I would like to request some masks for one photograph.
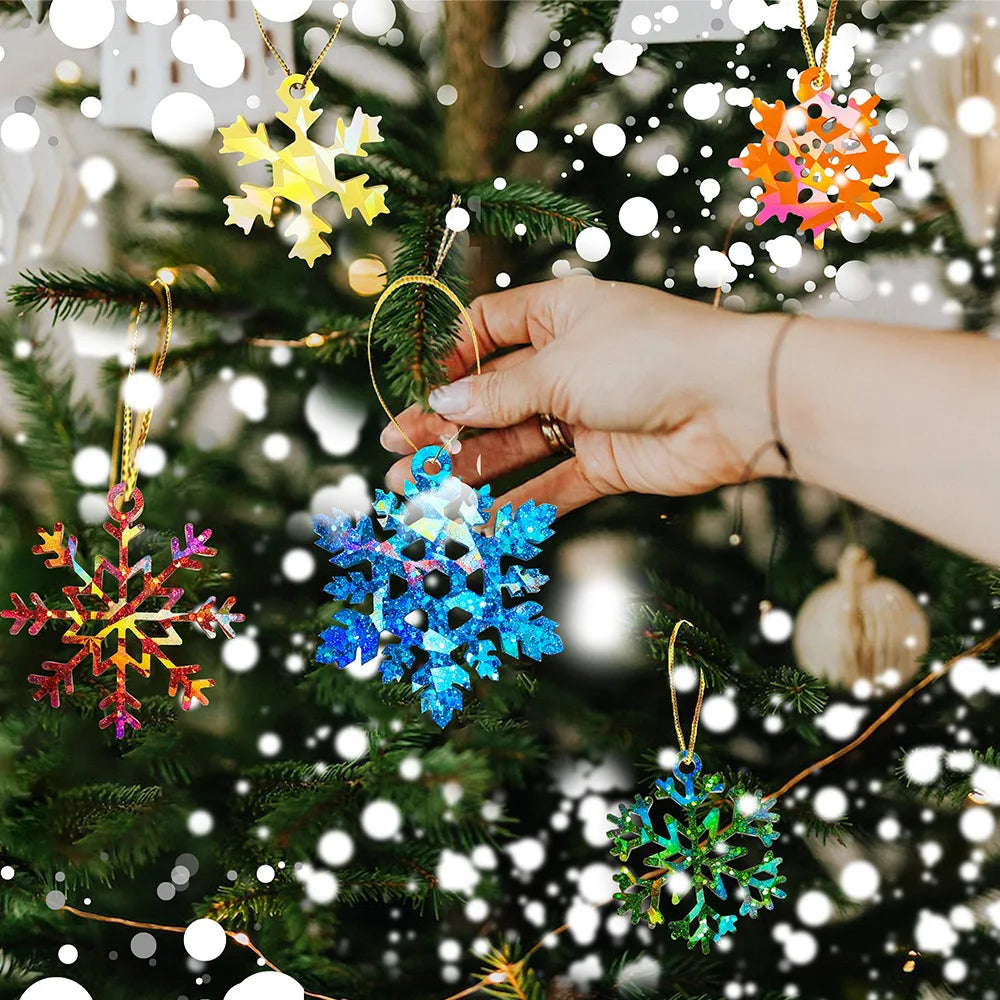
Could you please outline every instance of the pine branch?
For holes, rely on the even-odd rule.
[[[602,37],[610,37],[618,6],[617,2],[600,2],[600,0],[538,0],[538,10],[555,20],[554,28],[562,35],[578,41],[582,38],[595,35]]]
[[[612,79],[602,67],[592,64],[585,69],[567,74],[557,87],[512,121],[508,127],[509,139],[517,132],[523,129],[538,130],[553,123],[563,115],[581,106],[583,101],[605,85],[612,86]],[[510,141],[510,147],[515,145]]]
[[[91,416],[83,405],[71,403],[71,375],[57,374],[53,353],[46,342],[35,342],[27,356],[22,353],[18,326],[9,320],[0,322],[0,363],[18,400],[23,419],[24,443],[20,446],[24,451],[31,469],[43,475],[61,505],[71,504],[78,490],[71,469],[77,445],[77,425]]]
[[[786,708],[795,713],[803,715],[815,715],[822,711],[829,699],[825,682],[793,666],[783,666],[764,671],[755,679],[756,695],[756,706],[762,714],[773,714],[778,710]]]
[[[364,157],[338,156],[337,171],[343,171],[343,176],[367,175],[369,185],[384,184],[388,186],[392,203],[390,207],[391,211],[398,211],[404,206],[410,209],[420,209],[437,206],[448,198],[440,183],[429,183],[411,169],[394,160],[392,147],[383,150],[380,146],[379,153]]]
[[[214,897],[210,898],[202,909],[213,919],[232,928],[252,927],[258,921],[280,917],[289,908],[297,904],[301,897],[302,887],[284,872],[271,883],[263,884],[257,881],[241,881],[232,886],[220,887]]]
[[[161,307],[158,297],[146,281],[123,272],[106,273],[83,270],[75,274],[43,270],[21,272],[22,283],[11,285],[7,296],[12,305],[24,312],[51,310],[53,322],[68,318],[77,318],[89,311],[94,318],[111,317],[118,318],[129,315],[141,301],[146,303],[146,317],[158,317]],[[220,313],[245,307],[244,303],[221,296],[200,282],[180,280],[172,287],[174,312]]]
[[[78,110],[81,103],[87,97],[100,97],[100,89],[97,85],[81,81],[76,83],[67,83],[57,82],[52,85],[40,95],[40,100],[52,107],[72,108]]]
[[[676,653],[679,658],[685,658],[705,672],[707,684],[712,687],[723,686],[733,680],[734,675],[729,666],[734,658],[723,627],[696,598],[681,589],[667,583],[651,572],[648,577],[661,606],[645,606],[639,609],[641,636],[648,642],[650,654],[659,662],[666,662],[668,658],[670,637],[677,622],[683,619],[692,624],[682,628],[677,636]]]
[[[377,343],[389,348],[388,381],[390,391],[408,403],[424,401],[431,388],[445,380],[444,358],[453,350],[458,337],[457,312],[451,302],[437,290],[425,284],[415,284],[402,288],[387,300],[380,313],[374,334]],[[444,221],[447,205],[439,205],[434,210],[415,217],[404,218],[399,229],[401,246],[393,262],[388,278],[390,282],[405,275],[432,273],[445,230]],[[445,259],[438,277],[461,298],[465,300],[465,281],[459,269],[456,252],[452,251]]]
[[[465,192],[465,203],[475,205],[478,198],[479,208],[478,214],[480,228],[489,235],[499,234],[509,239],[533,240],[558,238],[571,244],[581,229],[593,226],[604,227],[598,213],[581,201],[549,191],[538,185],[526,182],[515,182],[498,191],[490,181],[476,184]],[[527,231],[521,236],[514,230],[518,224],[524,225]]]
[[[529,953],[518,959],[514,958],[516,946],[505,942],[493,948],[485,957],[480,977],[484,981],[483,992],[500,1000],[545,1000],[546,990],[528,964]]]

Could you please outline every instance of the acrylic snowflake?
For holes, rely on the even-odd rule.
[[[623,861],[632,861],[639,874],[624,866],[614,878],[621,890],[613,895],[620,902],[619,914],[629,914],[635,924],[645,917],[651,926],[665,922],[660,898],[665,888],[676,907],[693,889],[693,904],[687,913],[668,924],[672,936],[708,952],[711,942],[734,930],[739,916],[756,917],[759,908],[772,909],[774,899],[786,896],[779,886],[786,879],[776,872],[781,859],[768,850],[760,861],[741,868],[733,864],[748,853],[748,848],[731,842],[738,837],[758,838],[766,848],[779,836],[772,827],[778,818],[759,798],[739,785],[729,789],[718,774],[701,777],[702,763],[696,754],[688,764],[681,756],[673,770],[673,780],[657,780],[653,796],[637,796],[634,805],[619,807],[620,815],[607,815],[615,827],[607,833],[613,844],[611,853]],[[714,902],[705,898],[709,889],[719,901],[727,901],[733,887],[741,901],[738,913],[719,913]]]
[[[400,641],[385,645],[380,667],[384,684],[408,676],[413,690],[421,692],[421,706],[443,728],[463,705],[462,689],[470,689],[472,675],[498,680],[499,653],[540,660],[543,653],[559,653],[563,647],[554,622],[542,615],[538,603],[517,599],[538,592],[547,579],[539,570],[518,565],[539,553],[538,545],[552,535],[555,507],[528,501],[515,511],[508,504],[496,512],[493,533],[484,533],[494,502],[488,485],[475,490],[451,475],[451,459],[436,446],[419,450],[411,462],[415,483],[407,482],[404,497],[379,490],[373,506],[378,528],[367,515],[355,520],[343,512],[313,518],[319,546],[332,553],[331,563],[342,571],[324,589],[345,607],[335,613],[333,625],[322,633],[316,662],[346,667],[358,657],[367,662],[379,653],[380,634],[386,630]],[[437,463],[439,471],[427,473],[425,465]]]
[[[758,225],[775,216],[783,223],[791,214],[800,218],[799,232],[812,231],[815,248],[823,248],[825,231],[838,228],[838,218],[845,214],[855,221],[863,217],[876,224],[882,217],[873,204],[879,196],[872,186],[876,178],[888,178],[891,167],[903,158],[891,150],[885,139],[870,132],[876,124],[878,97],[870,97],[861,105],[852,96],[845,105],[837,104],[832,89],[813,89],[819,73],[815,68],[800,75],[793,91],[801,104],[787,108],[782,100],[770,105],[756,98],[753,102],[754,121],[762,136],[762,142],[748,145],[740,158],[730,159],[730,166],[743,168],[764,189],[757,199],[761,208],[754,221]]]
[[[214,596],[187,613],[173,610],[183,594],[183,588],[165,585],[178,569],[201,570],[201,559],[215,556],[217,551],[206,544],[212,533],[208,529],[195,536],[192,524],[185,525],[184,545],[175,537],[171,542],[171,560],[158,574],[152,574],[149,554],[131,564],[128,545],[146,529],[139,521],[143,508],[142,493],[134,488],[131,510],[118,509],[126,487],[122,482],[108,492],[107,507],[110,519],[103,527],[118,543],[118,566],[99,556],[92,576],[78,561],[77,537],[66,539],[63,523],[57,523],[51,533],[39,528],[42,543],[33,547],[33,554],[51,556],[44,564],[49,568],[70,567],[83,583],[62,588],[72,607],[65,609],[49,609],[37,593],[30,594],[30,607],[17,593],[11,594],[13,609],[0,611],[0,617],[12,619],[11,635],[28,625],[28,633],[35,636],[48,622],[66,622],[63,643],[81,647],[67,662],[44,661],[42,674],[29,675],[29,682],[38,685],[34,700],[48,697],[53,708],[60,705],[60,693],[73,694],[75,669],[90,657],[95,678],[112,673],[115,686],[98,705],[108,713],[99,721],[100,729],[114,726],[117,738],[123,738],[126,726],[138,731],[142,725],[133,713],[141,704],[128,690],[128,670],[147,678],[153,657],[169,671],[168,695],[181,694],[181,705],[187,711],[195,701],[207,705],[206,691],[215,682],[199,677],[200,665],[175,665],[168,650],[182,642],[174,627],[182,623],[194,623],[210,638],[219,630],[233,638],[232,623],[244,621],[244,615],[231,612],[236,598],[230,597],[218,608]],[[138,659],[129,649],[138,643]]]
[[[271,227],[274,199],[281,197],[298,205],[299,209],[285,228],[285,235],[295,239],[288,257],[304,259],[311,268],[316,258],[331,252],[322,235],[331,231],[331,226],[313,207],[330,194],[337,194],[348,219],[356,209],[370,226],[377,215],[388,212],[384,197],[388,187],[384,185],[367,186],[368,174],[363,174],[343,180],[336,175],[336,158],[342,154],[360,157],[367,156],[366,144],[382,141],[378,126],[381,116],[371,117],[357,108],[350,123],[337,119],[335,142],[329,146],[323,146],[307,137],[309,130],[323,112],[310,106],[318,91],[317,86],[300,75],[289,75],[276,92],[287,109],[275,116],[293,132],[294,140],[279,151],[273,148],[263,123],[253,131],[241,115],[233,125],[218,129],[223,138],[222,153],[241,153],[240,166],[257,162],[271,163],[272,183],[267,186],[241,184],[242,196],[233,195],[223,199],[229,209],[227,224],[239,226],[247,235],[258,217]]]

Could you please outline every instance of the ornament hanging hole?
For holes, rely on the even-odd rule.
[[[804,103],[816,97],[820,92],[830,89],[832,82],[830,75],[827,71],[818,67],[812,67],[799,75],[793,87],[793,93],[798,100]]]
[[[137,487],[133,487],[131,498],[127,496],[126,483],[120,482],[109,491],[106,502],[109,515],[115,520],[122,524],[130,524],[140,516],[143,510],[144,503],[141,491]],[[131,501],[131,507],[125,507]]]
[[[690,754],[690,758],[686,752],[681,752],[674,766],[673,770],[675,775],[686,777],[692,777],[696,775],[701,771],[702,767],[700,759],[697,754]]]
[[[442,482],[450,476],[452,467],[450,457],[444,449],[438,446],[432,445],[423,448],[416,452],[412,458],[411,467],[415,482],[422,488],[426,485]]]

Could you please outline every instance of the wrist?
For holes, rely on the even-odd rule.
[[[718,426],[730,455],[729,478],[732,483],[768,477],[785,477],[789,475],[794,454],[788,441],[783,394],[787,382],[782,378],[782,357],[787,339],[795,336],[795,329],[803,318],[785,313],[763,313],[739,317],[738,323],[728,323],[720,335],[717,350],[720,354],[715,374],[714,411]]]

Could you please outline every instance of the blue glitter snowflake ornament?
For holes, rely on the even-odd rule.
[[[497,681],[500,653],[540,660],[543,653],[559,653],[563,647],[554,622],[542,615],[539,603],[516,599],[539,591],[548,579],[539,570],[518,564],[537,555],[540,543],[551,536],[556,507],[527,501],[514,512],[509,504],[496,512],[493,532],[483,533],[494,503],[488,484],[476,490],[452,475],[450,457],[435,445],[418,450],[412,459],[413,483],[406,482],[404,497],[377,489],[374,503],[375,523],[368,515],[355,519],[340,510],[313,518],[319,546],[332,553],[331,563],[342,571],[324,589],[345,607],[334,614],[334,624],[322,633],[316,661],[346,667],[360,654],[362,662],[377,656],[381,632],[389,632],[399,640],[384,646],[380,669],[384,684],[409,676],[413,691],[421,691],[421,707],[443,728],[463,705],[462,689],[470,689],[472,674]]]
[[[633,806],[620,805],[618,815],[607,815],[615,827],[606,834],[614,841],[611,853],[623,861],[638,862],[650,871],[636,874],[626,866],[614,878],[621,890],[613,897],[620,902],[619,914],[629,914],[635,924],[645,917],[651,926],[665,922],[660,896],[666,886],[675,906],[684,906],[683,898],[693,890],[694,900],[690,910],[668,924],[672,938],[686,940],[689,948],[699,945],[705,953],[726,934],[735,930],[738,916],[756,917],[759,908],[772,909],[774,900],[787,895],[779,886],[786,879],[777,872],[781,859],[768,850],[758,862],[739,867],[733,863],[747,855],[749,848],[731,843],[739,837],[757,838],[767,848],[779,837],[772,827],[778,818],[758,796],[739,785],[728,789],[719,774],[701,777],[702,765],[698,756],[691,753],[689,762],[683,752],[673,768],[673,780],[657,780],[653,796],[637,796]],[[706,900],[706,888],[720,901],[728,901],[732,885],[740,902],[738,913],[720,914],[714,901]]]

